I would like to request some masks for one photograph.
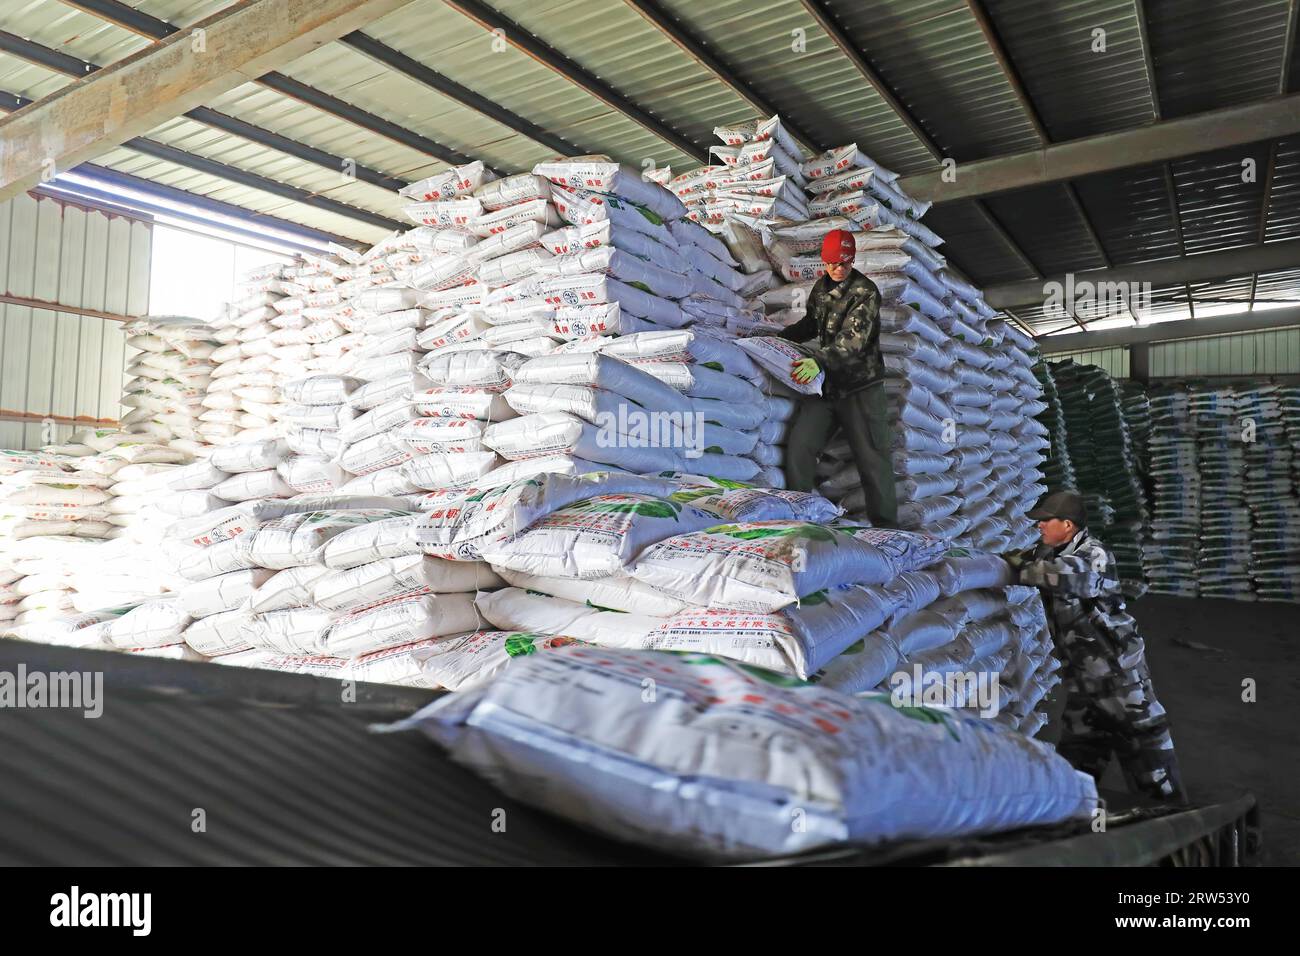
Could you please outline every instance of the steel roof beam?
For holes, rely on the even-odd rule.
[[[207,107],[199,107],[182,114],[187,118],[339,173],[347,169],[348,160]],[[0,51],[34,63],[75,79],[90,75],[102,69],[99,65],[25,39],[0,31]],[[395,192],[406,185],[406,181],[354,163],[354,178]]]
[[[1014,94],[1041,144],[1047,146],[1052,140],[1045,125],[1027,90],[981,0],[967,0],[967,4],[1006,81]],[[1105,266],[1109,267],[1112,263],[1073,183],[1064,183],[1068,198]]]
[[[248,226],[242,227],[208,218],[193,212],[185,212],[135,198],[127,198],[87,184],[60,179],[36,187],[31,193],[48,196],[55,199],[112,214],[140,217],[147,216],[151,222],[166,216],[174,222],[160,224],[201,234],[207,234],[190,227],[197,226],[284,249],[320,254],[323,248],[305,244],[297,239],[279,235],[271,236]],[[94,164],[83,164],[74,171],[93,181],[96,174]],[[315,241],[332,242],[350,246],[356,245],[355,241],[341,237],[330,237],[326,234]],[[303,228],[287,221],[281,221],[278,229]],[[176,221],[187,225],[174,226]]]
[[[607,83],[493,8],[476,0],[442,0],[446,5],[474,21],[486,30],[497,33],[508,43],[538,62],[690,157],[702,163],[708,163],[708,150],[629,100]]]
[[[1073,283],[1150,283],[1154,286],[1181,285],[1193,282],[1214,281],[1249,275],[1255,272],[1267,273],[1300,268],[1300,238],[1261,245],[1170,258],[1073,273]],[[1048,298],[1049,292],[1042,280],[1027,280],[991,285],[984,290],[986,301],[995,308],[1039,305]],[[1052,276],[1049,281],[1066,285],[1067,275]]]
[[[372,225],[391,230],[409,228],[407,224],[243,170],[143,137],[137,137],[120,144],[122,147],[220,178]],[[11,93],[0,91],[0,111],[17,110],[37,102]],[[230,204],[230,210],[239,210],[241,214],[255,218],[260,214]],[[95,167],[97,176],[104,167]],[[186,192],[187,197],[197,195]]]
[[[943,182],[941,170],[900,177],[899,186],[920,199],[941,202],[975,198],[1173,160],[1224,148],[1300,134],[1300,93],[1285,95],[1144,126],[1053,144],[1035,150],[957,165],[955,182]]]
[[[298,100],[323,112],[451,165],[459,165],[473,161],[471,157],[308,85],[277,72],[268,72],[254,79],[256,83]],[[139,35],[158,40],[177,32],[180,28],[128,6],[118,0],[60,0],[65,4],[105,20]]]
[[[1284,38],[1284,47],[1281,68],[1279,72],[1278,94],[1285,94],[1288,88],[1297,30],[1297,23],[1300,18],[1300,0],[1291,0]],[[1278,143],[1275,139],[1270,145],[1268,163],[1261,206],[1257,242],[1263,244],[1266,240],[1278,148]],[[1259,274],[1255,273],[1252,277],[1250,296],[1252,312],[1256,296]]]
[[[0,202],[31,187],[53,168],[69,168],[111,149],[283,63],[291,62],[313,49],[405,5],[410,0],[315,0],[309,5],[296,0],[241,0],[205,19],[48,96],[0,121]],[[201,38],[204,52],[196,56],[194,47]]]
[[[901,102],[866,59],[863,53],[835,20],[831,12],[822,0],[800,0],[803,7],[890,109],[904,124],[918,141],[938,161],[946,156],[919,122]]]

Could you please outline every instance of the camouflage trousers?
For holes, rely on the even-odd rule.
[[[1163,801],[1185,801],[1186,797],[1165,711],[1156,698],[1146,663],[1139,648],[1136,662],[1130,647],[1123,663],[1097,641],[1083,640],[1057,641],[1063,663],[1063,688],[1067,694],[1062,733],[1057,751],[1075,767],[1100,781],[1113,756],[1118,760],[1129,790]]]

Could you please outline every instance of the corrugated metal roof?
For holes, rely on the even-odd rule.
[[[1057,184],[989,198],[986,202],[989,208],[1026,253],[1039,270],[1048,275],[1064,272],[1104,267],[1106,262],[1089,235],[1087,228],[1070,198],[1065,186]]]
[[[1266,97],[1279,90],[1290,0],[1228,0],[1194,10],[1173,0],[980,1],[1048,136],[1057,141],[1142,125],[1156,117],[1138,16],[1144,10],[1161,115],[1174,116]],[[821,146],[854,141],[880,162],[904,172],[933,168],[933,155],[798,0],[660,0],[659,6],[721,61],[738,82],[772,105]],[[939,149],[965,160],[1023,151],[1038,144],[1033,125],[966,0],[816,0]],[[490,32],[441,0],[417,0],[366,27],[364,33],[583,150],[604,152],[638,167],[648,160],[682,171],[698,164],[672,143]],[[587,70],[678,134],[707,149],[715,125],[751,118],[753,107],[629,6],[607,0],[488,0],[491,7]],[[554,155],[553,149],[340,43],[330,43],[286,66],[285,75],[506,172],[525,169]],[[1251,245],[1259,238],[1268,145],[1181,160],[1170,166],[1188,254]],[[389,176],[416,180],[445,167],[436,158],[252,82],[213,99],[209,107]],[[1096,176],[1075,183],[1081,206],[1115,265],[1180,255],[1181,247],[1162,165]],[[343,178],[339,172],[178,118],[149,133],[151,137],[212,159],[398,220],[399,200],[382,188]],[[1104,266],[1079,209],[1061,185],[988,198],[987,206],[1037,269],[1049,275]],[[115,149],[102,159],[106,165],[320,229],[372,242],[385,230],[154,158]],[[150,40],[62,4],[25,0],[0,14],[0,28],[103,65],[147,46]],[[1030,269],[974,205],[962,202],[933,209],[926,222],[947,240],[942,251],[980,284],[1031,277]],[[1300,236],[1300,136],[1279,143],[1266,238],[1271,241]],[[37,99],[63,86],[68,79],[11,56],[0,55],[0,88]],[[182,27],[225,7],[229,0],[129,0],[131,7]],[[1256,182],[1240,181],[1240,159],[1256,158]],[[1105,30],[1105,50],[1095,49],[1096,29]],[[1210,298],[1226,285],[1194,288]]]
[[[1259,274],[1256,294],[1257,300],[1265,302],[1285,300],[1300,303],[1300,270],[1288,270],[1283,272],[1263,273]]]
[[[21,96],[34,100],[39,99],[56,91],[70,82],[66,78],[6,53],[0,52],[0,91]]]
[[[917,117],[943,152],[963,161],[1036,148],[1040,142],[965,0],[840,0],[829,4],[844,28],[905,106]]]
[[[445,167],[444,163],[419,151],[374,134],[352,123],[337,118],[259,85],[250,83],[236,88],[206,104],[216,110],[295,140],[352,160],[358,164],[402,179],[417,180]]]
[[[705,4],[683,0],[669,0],[662,5],[676,15],[695,35],[707,37],[714,49],[736,66],[737,74],[820,143],[832,145],[856,141],[863,150],[887,166],[903,172],[932,167],[935,162],[928,151],[864,79],[797,0],[719,0]]]
[[[1162,165],[1138,167],[1079,180],[1076,184],[1080,199],[1112,260],[1118,264],[1173,257],[1179,254],[1176,225]]]
[[[435,0],[419,0],[368,26],[365,32],[534,123],[588,149],[602,150],[638,167],[646,156],[659,163],[690,167],[698,164],[669,144],[514,47],[504,43],[475,22]],[[554,151],[517,136],[462,106],[451,106],[451,116],[435,121],[430,128],[451,131],[462,137],[476,126],[483,132],[463,140],[467,152],[483,159],[493,155],[495,164],[511,170],[523,169],[554,156]],[[600,16],[582,19],[572,32],[558,39],[553,29],[547,31],[547,40],[578,57],[584,56],[587,39],[599,30]],[[295,77],[311,82],[328,80],[298,60],[290,71]],[[408,79],[396,78],[398,85],[392,96],[426,95]],[[351,86],[345,91],[348,100],[355,100]],[[320,60],[323,50],[305,59]]]
[[[551,44],[586,69],[615,85],[619,92],[706,148],[718,141],[713,132],[714,126],[751,119],[755,113],[752,107],[705,68],[684,53],[671,40],[629,6],[622,3],[605,3],[594,14],[591,5],[580,0],[498,0],[493,7],[536,35],[545,35]],[[684,171],[699,164],[685,156],[673,166]],[[560,21],[575,27],[559,33],[552,26]]]
[[[99,18],[62,3],[29,0],[16,10],[6,11],[3,20],[3,28],[24,38],[101,65],[122,59],[149,45],[149,41],[121,29]]]
[[[966,201],[935,206],[925,217],[926,224],[946,240],[939,250],[967,275],[976,276],[985,283],[999,281],[1033,278],[1032,274],[990,226],[987,218],[978,210],[973,202]]]
[[[1188,254],[1253,245],[1257,244],[1268,161],[1267,144],[1254,144],[1248,147],[1202,155],[1171,164],[1181,214],[1184,243]]]
[[[1139,126],[1154,119],[1134,0],[1078,0],[1065,4],[1046,4],[1038,0],[983,0],[1051,138],[1059,141]],[[1099,39],[1093,31],[1105,31]]]
[[[1300,237],[1300,138],[1286,138],[1278,141],[1275,159],[1275,168],[1268,209],[1268,218],[1265,236],[1266,241],[1272,241]]]
[[[1279,89],[1290,0],[1216,0],[1191,7],[1179,0],[1147,0],[1146,5],[1153,59],[1159,86],[1162,116],[1173,117],[1228,106],[1276,94]]]
[[[387,230],[327,211],[317,209],[184,167],[119,147],[95,159],[98,164],[201,195],[240,206],[255,212],[271,215],[340,235],[350,236],[366,242],[375,242],[387,235]]]

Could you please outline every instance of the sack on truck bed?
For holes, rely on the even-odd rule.
[[[907,839],[941,839],[1089,817],[1098,804],[1095,785],[1045,745],[944,710],[900,710],[885,696],[854,698],[819,687],[778,681],[701,656],[682,657],[571,646],[517,660],[494,680],[476,689],[444,698],[390,729],[418,729],[449,749],[454,759],[490,779],[508,793],[584,825],[661,850],[718,860],[756,859],[848,842],[871,843]],[[639,690],[649,678],[658,689],[658,706],[645,707]],[[791,828],[792,813],[806,825]]]

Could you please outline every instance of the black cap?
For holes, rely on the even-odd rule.
[[[1059,491],[1048,494],[1026,515],[1033,520],[1046,520],[1054,518],[1069,520],[1079,527],[1087,526],[1087,513],[1083,498],[1075,491]]]

